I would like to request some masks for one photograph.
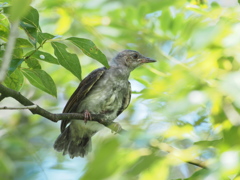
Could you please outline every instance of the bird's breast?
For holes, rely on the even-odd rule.
[[[103,114],[107,117],[104,119],[110,120],[114,120],[117,116],[118,111],[122,108],[124,96],[128,93],[128,79],[117,76],[113,76],[112,72],[111,74],[106,72],[102,78],[97,82],[91,90],[86,96],[80,103],[78,108],[78,112],[83,112],[87,109],[90,113],[97,114]]]

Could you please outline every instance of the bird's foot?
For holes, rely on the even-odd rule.
[[[91,113],[87,110],[85,110],[84,113],[84,120],[85,124],[88,122],[86,121],[92,120]]]
[[[118,123],[114,122],[110,125],[112,126],[111,130],[112,128],[112,133],[116,133],[115,134],[119,133],[122,129],[121,125]]]

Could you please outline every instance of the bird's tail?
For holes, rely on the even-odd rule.
[[[59,135],[54,144],[54,149],[60,152],[63,151],[63,155],[68,154],[69,154],[70,158],[79,157],[77,156],[84,157],[91,149],[91,134],[86,134],[80,135],[79,133],[75,133],[73,128],[72,130],[71,127],[72,126],[69,126]]]

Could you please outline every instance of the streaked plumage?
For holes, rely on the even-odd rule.
[[[124,50],[117,55],[110,63],[110,69],[100,68],[95,70],[89,74],[86,78],[82,80],[80,84],[67,103],[62,113],[69,113],[74,112],[96,114],[103,114],[106,121],[112,121],[128,107],[131,97],[131,86],[128,80],[131,71],[143,63],[151,62],[155,62],[155,60],[145,57],[136,51],[130,50]],[[78,156],[83,157],[91,150],[91,137],[104,126],[94,121],[89,121],[86,123],[80,120],[72,120],[70,121],[62,121],[61,126],[61,133],[54,144],[54,148],[58,151],[63,151],[63,154],[69,154],[71,158]]]

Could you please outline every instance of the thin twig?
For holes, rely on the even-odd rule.
[[[167,55],[164,51],[160,50],[159,50],[162,56],[163,56],[167,59],[173,62],[174,64],[178,64],[184,68],[188,70],[191,69],[189,67],[180,61],[171,56]]]
[[[158,143],[157,146],[158,147],[162,150],[171,154],[172,155],[176,156],[179,159],[190,164],[195,165],[202,168],[206,169],[208,168],[206,163],[202,161],[197,159],[193,159],[190,157],[186,157],[186,153],[185,155],[184,150],[181,150],[173,147],[165,143]]]
[[[0,83],[3,82],[6,76],[11,60],[12,54],[15,44],[18,32],[18,30],[19,20],[17,20],[13,22],[11,28],[8,41],[6,48],[6,50],[3,57],[2,65],[0,71]]]
[[[28,59],[29,58],[35,53],[42,47],[43,47],[43,45],[47,40],[47,39],[43,41],[32,53],[24,58],[24,59]]]
[[[33,105],[29,106],[25,106],[13,107],[8,107],[6,106],[0,107],[0,111],[1,109],[8,110],[16,110],[29,109],[36,109],[37,107],[37,105]]]

